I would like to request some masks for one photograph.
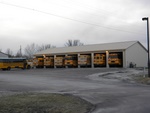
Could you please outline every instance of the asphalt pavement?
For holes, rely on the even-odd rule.
[[[8,71],[0,71],[0,96],[16,94],[21,93],[31,92],[38,93],[52,93],[71,94],[82,98],[90,102],[96,106],[95,110],[91,113],[150,113],[150,86],[148,85],[140,84],[133,80],[133,77],[144,71],[140,70],[133,69],[113,68],[109,69],[105,68],[80,68],[82,69],[77,68],[73,68],[65,69],[61,68],[59,69],[36,69],[24,70],[16,69]]]

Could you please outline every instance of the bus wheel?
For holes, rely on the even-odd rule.
[[[11,68],[12,67],[8,67],[7,70],[10,70]]]
[[[30,69],[32,67],[29,65],[28,64],[27,69]]]

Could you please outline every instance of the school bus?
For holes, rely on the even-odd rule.
[[[57,67],[64,67],[65,66],[64,61],[64,57],[63,56],[59,56],[55,58],[54,61],[54,65]]]
[[[10,70],[12,68],[18,68],[25,69],[29,69],[29,64],[28,66],[27,62],[25,58],[0,58],[0,69],[5,70]]]
[[[109,53],[108,64],[111,66],[122,66],[122,60],[121,53]]]
[[[33,64],[33,59],[27,59],[29,60],[25,60],[27,61],[27,66],[28,64],[27,69],[29,69],[34,67]]]
[[[47,68],[54,67],[54,57],[45,57],[44,60],[44,66]]]
[[[33,63],[34,67],[39,68],[43,68],[44,66],[44,58],[33,58]]]
[[[78,58],[78,65],[81,66],[85,66],[83,67],[87,66],[90,66],[91,64],[91,56],[89,55],[80,55]]]
[[[77,56],[66,56],[65,59],[65,66],[72,67],[77,67]]]
[[[106,66],[106,54],[101,53],[97,53],[95,54],[94,55],[94,65],[95,67]]]

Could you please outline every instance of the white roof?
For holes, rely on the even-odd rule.
[[[93,51],[93,52],[98,51],[109,51],[120,50],[124,50],[128,48],[136,43],[140,43],[138,44],[142,45],[140,42],[136,41],[128,41],[126,42],[118,42],[110,43],[96,44],[90,45],[76,46],[66,47],[56,48],[52,48],[42,51],[39,52],[35,54],[35,56],[44,55],[51,55],[64,54],[62,55],[66,54],[71,53],[69,54],[78,53],[86,53],[90,52],[89,53]]]

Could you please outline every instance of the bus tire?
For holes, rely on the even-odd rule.
[[[27,69],[30,69],[32,67],[29,65],[28,64]]]
[[[5,69],[7,68],[2,68],[3,71],[7,70]]]
[[[11,67],[8,67],[7,70],[11,70]]]

